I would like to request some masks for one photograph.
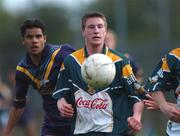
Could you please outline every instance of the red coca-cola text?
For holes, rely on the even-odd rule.
[[[77,99],[76,103],[77,107],[82,108],[82,107],[86,108],[97,109],[106,109],[108,105],[108,99],[96,98],[92,100],[88,100],[84,99],[83,101],[83,97],[81,97]]]

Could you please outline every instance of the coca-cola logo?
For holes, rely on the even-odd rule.
[[[83,101],[83,97],[81,97],[77,99],[76,104],[78,108],[82,108],[82,107],[86,108],[97,109],[106,109],[108,105],[108,99],[96,98],[92,100],[88,100],[84,99]]]

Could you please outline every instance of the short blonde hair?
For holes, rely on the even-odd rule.
[[[81,20],[81,27],[83,31],[85,28],[87,19],[97,17],[101,18],[104,22],[107,29],[107,23],[105,15],[103,13],[95,11],[90,11],[92,12],[89,12],[85,14],[84,15]]]

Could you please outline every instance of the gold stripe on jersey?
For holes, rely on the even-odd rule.
[[[170,72],[169,65],[168,67],[167,59],[165,58],[163,58],[162,61],[163,62],[162,67],[163,71],[165,71]]]
[[[85,59],[84,48],[80,49],[76,51],[73,53],[72,54],[75,58],[75,60],[76,58],[81,65],[83,64],[81,63],[83,63]]]
[[[86,58],[85,57],[84,48],[77,50],[76,52],[72,53],[72,56],[74,56],[74,58],[78,60],[78,61],[82,66],[82,64],[85,60]],[[109,50],[107,47],[106,51],[106,55],[111,58],[113,62],[117,61],[118,60],[122,60],[122,58],[115,54],[110,51]]]
[[[60,48],[56,50],[55,50],[52,55],[51,58],[51,59],[47,67],[44,78],[45,79],[47,80],[50,72],[54,63],[56,55],[57,55],[60,50]]]
[[[64,63],[62,63],[60,70],[61,71],[65,68],[64,65]]]
[[[175,56],[179,58],[180,58],[180,48],[177,48],[175,49],[170,52],[170,54]]]
[[[118,56],[115,54],[109,51],[105,53],[107,54],[106,55],[111,58],[113,62],[118,61],[116,60],[121,60],[123,59],[119,56]]]
[[[39,89],[40,87],[40,80],[39,80],[32,75],[27,69],[20,66],[17,66],[16,69],[21,72],[25,74],[36,84]]]
[[[132,68],[130,65],[131,64],[128,64],[124,66],[122,70],[122,76],[125,77],[130,77],[128,76],[133,75]]]

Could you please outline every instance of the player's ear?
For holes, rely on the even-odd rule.
[[[44,39],[44,42],[46,42],[47,38],[47,36],[45,35],[43,35]]]
[[[84,37],[85,36],[84,31],[84,29],[81,29],[82,36]]]

